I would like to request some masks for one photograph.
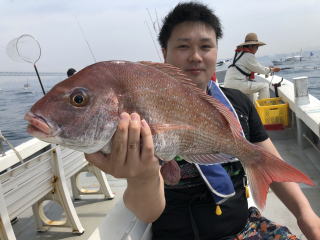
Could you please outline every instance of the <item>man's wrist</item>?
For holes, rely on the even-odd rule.
[[[144,185],[152,185],[159,182],[159,180],[161,176],[160,169],[160,165],[155,171],[154,173],[148,173],[144,174],[134,177],[127,178],[127,184],[134,187]]]

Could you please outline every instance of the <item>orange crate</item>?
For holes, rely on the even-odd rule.
[[[255,106],[263,124],[264,126],[269,125],[267,126],[273,125],[277,125],[281,124],[285,127],[287,127],[289,122],[288,111],[289,108],[287,103],[282,102],[280,97],[275,97],[277,98],[269,98],[257,100],[255,102]]]

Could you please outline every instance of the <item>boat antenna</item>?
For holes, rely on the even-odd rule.
[[[74,16],[79,28],[83,38],[86,43],[86,44],[93,59],[95,63],[97,62],[96,58],[89,43],[89,42],[86,37],[83,29],[79,21],[76,16]]]
[[[7,54],[12,60],[17,61],[21,61],[27,62],[32,64],[34,68],[40,84],[43,93],[45,96],[45,92],[38,70],[36,64],[40,58],[41,56],[41,47],[39,43],[32,35],[28,34],[24,34],[16,38],[15,38],[8,43],[7,48]]]

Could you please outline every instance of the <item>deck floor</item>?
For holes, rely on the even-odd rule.
[[[295,138],[290,131],[285,132],[281,131],[269,131],[270,137],[280,153],[284,160],[288,162],[306,174],[314,181],[315,185],[313,187],[303,184],[299,184],[302,190],[309,200],[316,213],[320,216],[320,153],[311,147],[301,151],[298,146]],[[264,216],[280,224],[287,226],[291,231],[293,233],[302,239],[306,240],[306,237],[301,232],[292,213],[285,207],[281,201],[277,198],[273,192],[269,192],[266,207],[263,213]],[[289,140],[287,136],[291,136]]]
[[[126,184],[126,180],[118,180],[109,176],[108,180],[111,187],[116,196],[113,200],[104,200],[96,196],[89,196],[82,200],[75,202],[75,206],[81,222],[85,229],[85,233],[81,235],[77,235],[70,232],[70,229],[56,228],[51,228],[47,231],[42,233],[37,233],[35,222],[33,218],[31,209],[19,216],[18,220],[13,226],[17,240],[31,240],[35,239],[52,240],[61,239],[78,240],[87,239],[102,220],[106,216],[108,212],[122,196]],[[270,136],[284,159],[305,173],[315,182],[316,186],[312,187],[304,185],[301,185],[303,191],[307,196],[318,215],[320,215],[320,161],[319,154],[312,148],[300,151],[295,139],[289,130],[288,132],[271,131]],[[291,214],[271,191],[268,195],[267,205],[262,215],[278,223],[286,225],[292,232],[302,239],[306,239],[300,231],[292,214]],[[55,206],[49,210],[57,218],[63,215],[62,210]],[[88,177],[87,182],[94,185],[96,184],[92,177]],[[288,135],[290,138],[288,141]]]
[[[18,221],[13,226],[13,227],[17,240],[55,240],[59,239],[78,240],[86,240],[105,217],[110,209],[112,209],[116,202],[121,199],[126,185],[126,181],[116,179],[108,175],[108,182],[115,196],[115,198],[111,200],[105,200],[102,195],[91,195],[83,196],[81,200],[74,201],[75,208],[85,232],[81,235],[72,233],[70,228],[54,227],[49,228],[47,232],[36,232],[36,224],[32,214],[32,209],[25,211],[22,215],[18,217]],[[49,202],[44,210],[49,209],[47,215],[54,219],[61,219],[64,215],[63,211],[59,205]],[[91,176],[82,176],[85,180],[87,186],[95,188],[98,184],[95,178]],[[68,189],[72,189],[70,185]]]

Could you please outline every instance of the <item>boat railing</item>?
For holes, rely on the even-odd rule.
[[[296,135],[298,145],[303,149],[311,145],[313,147],[320,153],[320,100],[310,94],[302,98],[305,98],[309,100],[305,102],[295,96],[295,87],[294,83],[289,80],[276,75],[262,75],[256,74],[255,81],[265,82],[269,84],[270,91],[274,93],[275,91],[273,85],[277,83],[281,82],[281,86],[277,87],[277,94],[284,102],[288,103],[290,111],[290,127],[294,128]],[[223,87],[223,81],[225,77],[226,69],[216,73],[219,80],[219,84]],[[303,87],[306,88],[302,90],[307,90],[308,85],[306,82]],[[256,98],[256,96],[249,97],[254,101]]]
[[[301,102],[302,98],[296,96],[295,91],[295,84],[292,82],[275,75],[271,76],[267,76],[257,75],[255,80],[269,83],[271,92],[275,90],[272,85],[281,81],[281,86],[277,88],[278,95],[285,102],[289,104],[289,108],[291,113],[291,127],[296,128],[296,136],[298,145],[303,149],[310,145],[314,147],[317,151],[320,151],[320,141],[319,143],[320,135],[320,100],[308,93],[302,99],[308,101],[302,101]],[[307,83],[302,85],[307,88]]]
[[[51,145],[43,142],[37,139],[31,139],[25,143],[16,147],[24,161],[21,163],[12,150],[7,151],[4,156],[0,157],[0,239],[7,240],[16,240],[10,221],[32,206],[33,213],[36,220],[38,231],[46,231],[50,227],[67,227],[72,229],[72,232],[80,234],[84,232],[82,225],[78,217],[71,199],[71,195],[67,186],[67,180],[71,179],[71,184],[74,198],[80,198],[80,195],[89,194],[103,194],[108,199],[112,199],[114,195],[111,190],[107,181],[105,174],[87,162],[83,153],[72,150],[56,145]],[[89,172],[95,175],[100,185],[99,190],[94,190],[82,189],[77,183],[77,176],[82,172]],[[44,207],[44,203],[48,200],[55,201],[64,209],[66,218],[63,220],[53,220],[45,214]]]

